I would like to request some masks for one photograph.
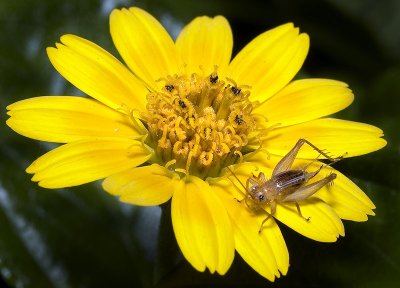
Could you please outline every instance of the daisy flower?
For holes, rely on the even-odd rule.
[[[174,41],[160,23],[146,11],[135,7],[111,12],[110,29],[113,41],[126,66],[113,56],[92,42],[74,35],[64,35],[56,45],[47,49],[49,59],[58,73],[90,97],[66,96],[41,96],[20,101],[8,106],[8,126],[18,133],[34,139],[63,144],[35,160],[26,170],[40,186],[48,188],[68,187],[103,179],[103,188],[124,202],[144,206],[159,205],[172,199],[171,209],[174,232],[183,255],[196,270],[224,274],[230,268],[236,250],[253,269],[271,281],[288,271],[289,255],[276,219],[302,234],[317,241],[332,242],[345,233],[341,219],[365,222],[375,206],[364,193],[346,177],[338,172],[334,185],[324,187],[313,196],[299,203],[303,214],[312,218],[308,222],[301,218],[292,204],[278,205],[276,212],[259,233],[260,225],[267,213],[257,213],[238,200],[247,192],[239,188],[228,166],[242,183],[259,171],[270,177],[273,168],[301,137],[334,155],[356,156],[380,149],[386,144],[381,130],[366,124],[325,117],[347,107],[353,100],[353,94],[344,82],[325,79],[309,79],[293,80],[305,60],[309,47],[309,37],[289,23],[265,32],[254,39],[231,60],[233,38],[229,24],[224,17],[198,17],[188,24]],[[313,149],[301,149],[295,164],[302,167],[318,156]],[[320,179],[333,170],[326,166],[315,178]]]

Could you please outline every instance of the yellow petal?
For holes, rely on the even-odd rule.
[[[32,163],[26,170],[29,174],[34,174],[32,180],[39,183],[40,186],[47,188],[58,188],[74,186],[86,183],[107,177],[111,175],[137,166],[143,163],[149,159],[151,155],[141,142],[129,139],[119,138],[100,138],[98,139],[90,139],[69,143],[59,147],[45,154]]]
[[[283,156],[291,149],[300,138],[305,138],[319,148],[329,152],[333,156],[337,157],[346,154],[346,157],[356,156],[372,152],[380,149],[386,145],[386,141],[382,139],[383,133],[380,129],[374,126],[362,123],[329,118],[318,119],[300,124],[276,129],[269,132],[262,142],[262,147],[272,154]],[[301,149],[298,155],[299,158],[308,158],[310,159],[317,158],[319,153],[306,146]]]
[[[332,114],[341,110],[350,105],[354,97],[351,90],[347,88],[347,84],[337,81],[325,79],[306,79],[294,81],[286,87],[254,110],[254,112],[266,116],[268,126],[278,125],[281,127],[300,123],[315,119]]]
[[[195,72],[208,75],[214,71],[214,66],[218,65],[218,71],[224,70],[229,63],[231,56],[233,44],[233,36],[228,22],[224,17],[220,16],[214,18],[204,17],[197,17],[182,30],[176,42],[177,47],[183,61],[186,66],[186,70],[191,73]]]
[[[199,271],[204,271],[206,267],[213,273],[216,271],[221,275],[226,273],[232,262],[234,257],[234,242],[232,228],[229,217],[223,204],[206,182],[194,176],[188,176],[183,180],[177,183],[172,200],[172,219],[174,231],[180,248],[186,259],[191,263],[193,267]]]
[[[294,77],[301,67],[308,52],[309,44],[309,38],[305,33],[299,35],[298,28],[294,28],[293,24],[289,23],[270,30],[260,35],[250,42],[233,60],[228,69],[228,76],[236,81],[239,85],[243,84],[252,86],[250,100],[263,102],[280,90]]]
[[[136,205],[147,206],[153,206],[162,204],[169,200],[172,196],[177,175],[165,168],[154,163],[153,165],[134,168],[111,176],[105,179],[102,185],[104,189],[111,194],[119,196],[121,201]]]
[[[111,33],[114,43],[120,54],[126,63],[134,73],[151,87],[156,90],[157,86],[156,81],[164,77],[178,73],[178,56],[174,42],[162,25],[151,15],[139,8],[135,7],[129,9],[115,10],[110,14],[110,27]]]
[[[94,100],[81,97],[61,96],[42,96],[19,101],[8,106],[10,118],[7,123],[14,131],[27,137],[44,141],[64,143],[95,137],[116,137],[135,138],[146,133],[145,128],[138,123],[134,126],[128,116],[118,112]]]
[[[147,90],[142,82],[141,82],[121,63],[114,57],[102,48],[87,40],[74,35],[65,35],[61,37],[62,44],[57,43],[56,48],[50,47],[47,50],[48,55],[51,62],[57,71],[65,78],[82,91],[103,103],[115,109],[121,109],[125,108],[134,109],[141,111],[145,111],[146,98]]]
[[[344,236],[344,227],[342,222],[336,213],[329,205],[315,197],[312,197],[298,202],[302,215],[306,218],[310,217],[309,222],[300,216],[294,204],[278,204],[274,217],[297,232],[307,237],[317,241],[326,242],[335,242],[339,236],[339,235]]]
[[[260,226],[263,220],[267,217],[267,213],[257,213],[249,209],[244,202],[240,203],[227,191],[234,191],[235,189],[229,182],[225,184],[221,181],[211,186],[212,188],[221,199],[227,209],[232,220],[235,240],[235,248],[244,260],[256,271],[261,275],[273,282],[276,277],[280,277],[280,273],[286,275],[289,264],[289,254],[285,242],[278,226],[272,218],[264,225],[261,233],[259,233]]]

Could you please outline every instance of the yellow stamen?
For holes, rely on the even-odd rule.
[[[207,151],[202,151],[199,158],[199,162],[204,166],[209,166],[213,160],[213,153],[211,151],[205,152]]]
[[[203,178],[218,175],[221,169],[233,163],[242,158],[240,151],[247,143],[249,135],[256,130],[256,122],[252,115],[253,106],[249,99],[250,91],[246,90],[250,87],[245,85],[238,86],[233,79],[228,79],[229,84],[219,79],[216,66],[214,72],[205,77],[197,74],[187,75],[170,75],[159,80],[165,83],[160,92],[150,92],[147,96],[147,112],[142,115],[150,136],[147,140],[147,144],[156,148],[157,159],[165,163],[170,163],[174,159],[175,171],[184,170],[186,174],[192,174]]]

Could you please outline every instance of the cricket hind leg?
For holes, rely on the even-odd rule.
[[[282,201],[282,202],[287,203],[295,203],[299,201],[304,200],[308,198],[314,194],[323,187],[328,184],[332,182],[338,176],[334,173],[330,174],[324,178],[311,184],[304,186],[301,187],[294,192],[290,194],[287,195]]]
[[[298,203],[296,202],[295,201],[296,208],[298,213],[300,217],[304,219],[304,220],[308,222],[310,221],[311,217],[305,217],[302,215],[300,207]]]
[[[309,185],[304,186],[298,189],[298,190],[284,198],[282,202],[287,203],[294,203],[296,206],[297,211],[300,217],[307,221],[308,222],[310,221],[311,217],[304,217],[302,214],[298,201],[304,200],[316,193],[319,190],[326,185],[330,183],[335,179],[337,175],[333,173],[331,173],[326,177]],[[318,173],[320,169],[321,170],[323,166],[322,166],[314,173]]]
[[[272,176],[274,176],[282,172],[289,170],[292,166],[295,159],[301,147],[305,144],[309,145],[311,147],[327,159],[332,162],[331,165],[344,158],[342,156],[338,158],[333,158],[330,156],[325,152],[317,147],[306,139],[300,138],[292,149],[280,160],[276,166],[273,171]]]
[[[332,162],[331,165],[334,163],[343,159],[344,155],[337,158],[334,158],[328,155],[329,154],[325,151],[320,149],[313,144],[307,140],[302,138],[298,142],[302,141],[302,144],[306,143],[307,144],[327,159]]]
[[[313,172],[306,172],[306,169],[310,166],[316,161],[319,159],[315,159],[308,164],[303,168],[303,171],[305,171],[305,175],[306,181],[308,181],[312,178],[316,176],[323,168],[332,166],[334,164],[342,160],[347,153],[346,153],[341,156],[336,158],[335,158],[329,163],[328,164],[324,163],[316,170]]]

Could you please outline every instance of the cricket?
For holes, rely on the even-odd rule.
[[[277,203],[283,204],[288,203],[295,204],[299,215],[306,221],[310,221],[310,217],[304,217],[301,212],[298,202],[307,199],[323,187],[333,182],[337,175],[333,173],[318,181],[308,184],[309,180],[316,176],[320,172],[323,167],[329,166],[343,159],[344,155],[336,158],[332,158],[325,152],[314,145],[306,139],[299,139],[295,145],[278,163],[274,169],[270,179],[267,179],[264,173],[260,172],[257,176],[253,175],[247,179],[245,187],[242,183],[230,168],[228,168],[235,178],[246,191],[246,195],[244,199],[237,201],[241,202],[244,201],[249,208],[254,209],[261,209],[264,204],[270,205],[271,209],[270,213],[264,210],[263,211],[269,215],[262,221],[259,231],[261,233],[264,223],[275,214]],[[303,144],[307,144],[320,154],[317,158],[313,160],[302,169],[291,169],[295,159]],[[312,163],[318,159],[322,154],[330,163],[321,165],[317,170],[309,172],[307,170]]]

